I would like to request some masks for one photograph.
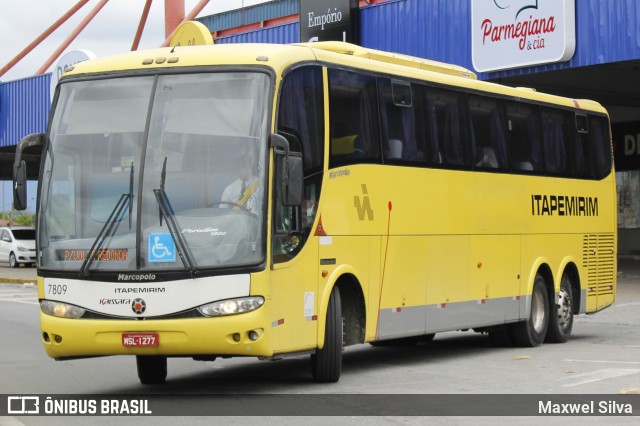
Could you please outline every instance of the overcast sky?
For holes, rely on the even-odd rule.
[[[0,0],[0,39],[2,43],[0,50],[0,68],[2,68],[45,30],[80,0]],[[130,50],[146,0],[110,0],[84,30],[65,51],[84,49],[89,50],[99,56],[105,56]],[[31,76],[45,63],[50,56],[99,2],[99,0],[91,0],[72,17],[9,71],[0,78],[4,82]],[[150,12],[140,43],[139,49],[158,47],[164,40],[164,0],[153,0]],[[211,0],[198,16],[206,16],[221,12],[266,2],[271,0]],[[189,13],[199,2],[199,0],[185,0],[185,14]]]

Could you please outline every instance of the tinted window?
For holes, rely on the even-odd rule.
[[[466,110],[466,99],[464,94],[446,90],[427,88],[426,99],[426,119],[431,144],[431,163],[457,167],[470,165],[467,131]]]
[[[32,229],[16,230],[15,229],[12,231],[15,238],[15,239],[20,240],[35,240],[35,230]]]
[[[574,138],[575,143],[574,148],[574,171],[576,176],[579,177],[587,178],[595,176],[595,170],[592,166],[591,161],[591,154],[592,148],[590,138],[588,121],[588,116],[580,114],[575,114],[576,132]]]
[[[510,168],[517,171],[534,172],[543,172],[542,152],[540,120],[537,107],[529,105],[512,102],[507,102],[507,116],[508,148]]]
[[[276,202],[275,200],[273,250],[275,262],[287,261],[297,254],[306,240],[315,219],[320,192],[324,159],[324,104],[322,71],[320,67],[303,67],[295,70],[285,76],[279,100],[278,127],[277,132],[286,137],[293,151],[302,152],[303,158],[304,191],[302,207],[286,207],[281,203],[280,185],[275,186]],[[301,225],[301,235],[294,235],[293,230],[299,229]],[[280,157],[277,164],[279,170],[282,166],[282,157]]]
[[[376,79],[372,77],[342,70],[329,70],[329,86],[331,131],[330,138],[330,168],[348,164],[372,162],[380,163],[380,152]]]
[[[428,148],[425,136],[424,115],[424,91],[420,86],[381,78],[378,83],[380,110],[380,119],[383,155],[385,163],[407,163],[425,162],[425,153]]]
[[[546,170],[549,174],[556,175],[570,175],[574,172],[572,164],[570,160],[571,142],[575,137],[575,131],[574,116],[572,112],[560,110],[554,110],[550,108],[541,108],[541,114],[544,154]]]
[[[283,84],[280,99],[278,119],[278,132],[288,139],[292,149],[298,152],[302,151],[305,175],[322,170],[324,155],[324,110],[322,76],[321,67],[308,67],[296,70],[287,75]]]
[[[590,116],[589,126],[590,124],[589,138],[593,151],[593,161],[595,173],[595,178],[600,179],[604,178],[611,172],[612,164],[612,151],[610,131],[607,119],[604,117],[594,116]]]
[[[475,167],[482,168],[507,168],[506,130],[503,103],[500,101],[484,97],[474,96],[469,96],[469,109],[471,128],[471,137],[473,142],[474,152],[473,163]]]

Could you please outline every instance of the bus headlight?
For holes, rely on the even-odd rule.
[[[40,303],[41,311],[46,314],[49,315],[62,318],[79,318],[83,316],[86,310],[83,308],[77,306],[55,301],[42,300]]]
[[[264,303],[264,298],[259,296],[248,297],[224,300],[211,303],[198,307],[199,312],[203,315],[211,317],[216,316],[231,315],[253,311],[261,307]]]

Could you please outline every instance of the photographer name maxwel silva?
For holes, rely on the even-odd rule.
[[[539,414],[549,414],[553,415],[564,414],[570,414],[586,415],[590,414],[599,415],[633,414],[633,406],[629,403],[622,403],[610,400],[592,401],[581,403],[559,403],[548,400],[546,401],[539,401],[538,406],[538,410]]]

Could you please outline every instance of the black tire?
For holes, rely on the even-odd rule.
[[[9,265],[11,268],[15,268],[19,266],[17,259],[14,253],[12,251],[9,256]]]
[[[565,343],[571,335],[573,322],[573,295],[570,277],[565,273],[562,278],[558,298],[551,306],[550,313],[549,326],[545,342],[556,343]]]
[[[146,385],[151,384],[161,384],[165,382],[167,375],[167,356],[136,356],[136,360],[138,376],[141,383]]]
[[[341,309],[341,301],[339,289],[336,286],[332,291],[328,305],[326,319],[324,345],[322,349],[318,349],[314,355],[311,355],[311,367],[312,375],[315,381],[321,383],[326,383],[337,382],[340,378],[342,366],[343,334],[343,325]]]
[[[525,347],[533,347],[538,346],[544,341],[547,331],[549,323],[549,299],[544,277],[539,272],[535,278],[531,299],[531,307],[529,317],[524,321],[512,324],[510,327],[511,335],[516,346]]]

